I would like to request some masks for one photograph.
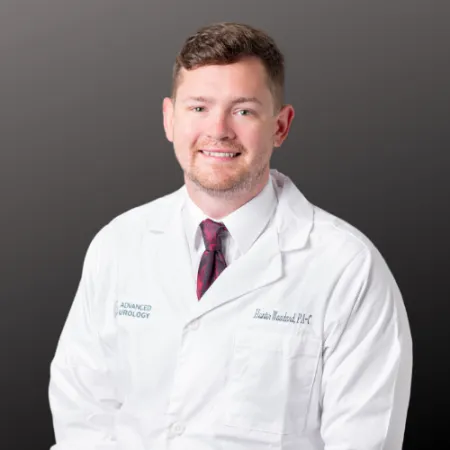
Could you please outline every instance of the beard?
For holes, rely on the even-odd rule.
[[[269,165],[268,163],[256,170],[250,170],[243,168],[227,176],[215,176],[214,171],[210,173],[206,174],[194,167],[184,171],[186,177],[200,190],[212,197],[221,198],[232,198],[236,194],[242,192],[248,192],[252,190],[255,185],[259,182],[265,173]]]
[[[232,144],[225,147],[223,145],[211,145],[211,143],[203,143],[194,148],[190,163],[187,167],[183,167],[185,177],[191,181],[197,188],[212,197],[221,198],[231,198],[236,194],[242,192],[249,192],[259,183],[268,169],[269,163],[263,154],[249,164],[245,163],[246,148],[239,144]],[[208,170],[203,164],[196,162],[204,156],[198,151],[203,148],[213,148],[240,154],[235,162],[231,161],[229,168],[226,163],[224,167],[219,163],[216,165],[211,165]]]

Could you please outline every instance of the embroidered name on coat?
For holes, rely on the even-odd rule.
[[[302,313],[292,313],[290,314],[286,312],[283,314],[276,310],[271,311],[273,312],[268,312],[259,308],[257,308],[253,317],[255,319],[282,322],[287,322],[297,324],[307,324],[309,325],[312,318],[312,314]]]

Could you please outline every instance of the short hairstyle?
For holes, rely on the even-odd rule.
[[[187,38],[181,50],[177,56],[173,69],[172,88],[172,98],[175,98],[181,68],[189,70],[208,65],[222,65],[231,64],[247,57],[256,57],[261,61],[266,70],[268,77],[269,87],[273,96],[276,109],[280,109],[284,101],[284,57],[272,38],[264,32],[249,25],[229,22],[219,22],[201,28],[194,34]]]

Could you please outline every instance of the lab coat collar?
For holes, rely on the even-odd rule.
[[[152,239],[146,241],[147,249],[148,271],[156,271],[156,276],[161,282],[160,287],[166,296],[176,302],[181,310],[185,310],[189,317],[196,318],[230,301],[237,300],[247,293],[273,283],[282,278],[284,272],[282,252],[300,249],[307,243],[313,220],[313,208],[287,176],[273,170],[271,176],[278,202],[274,215],[266,231],[257,239],[249,250],[226,268],[198,302],[196,295],[196,281],[192,276],[192,262],[185,231],[180,216],[187,194],[184,186],[174,193],[153,202],[149,205],[148,218]]]
[[[278,207],[275,216],[275,221],[279,237],[280,251],[289,251],[303,248],[307,244],[310,233],[313,227],[314,215],[314,210],[313,206],[297,188],[290,178],[276,170],[272,169],[271,174],[278,200]]]
[[[278,203],[274,218],[279,238],[278,243],[281,251],[289,251],[303,248],[306,244],[313,226],[314,214],[313,206],[298,189],[288,176],[281,173],[274,169],[271,169],[270,174],[277,198]],[[174,223],[180,222],[179,215],[186,201],[188,195],[185,185],[173,193],[159,199],[151,203],[153,208],[150,207],[148,218],[148,227],[150,231],[161,233],[168,231]],[[164,209],[160,207],[164,205]]]

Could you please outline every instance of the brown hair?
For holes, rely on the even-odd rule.
[[[181,68],[188,70],[207,65],[218,64],[232,64],[246,57],[258,57],[263,64],[268,75],[269,85],[275,102],[275,106],[277,110],[283,105],[284,77],[284,57],[272,38],[262,31],[245,24],[222,22],[206,26],[200,29],[193,35],[188,37],[177,57],[173,68],[172,97],[175,98]]]

